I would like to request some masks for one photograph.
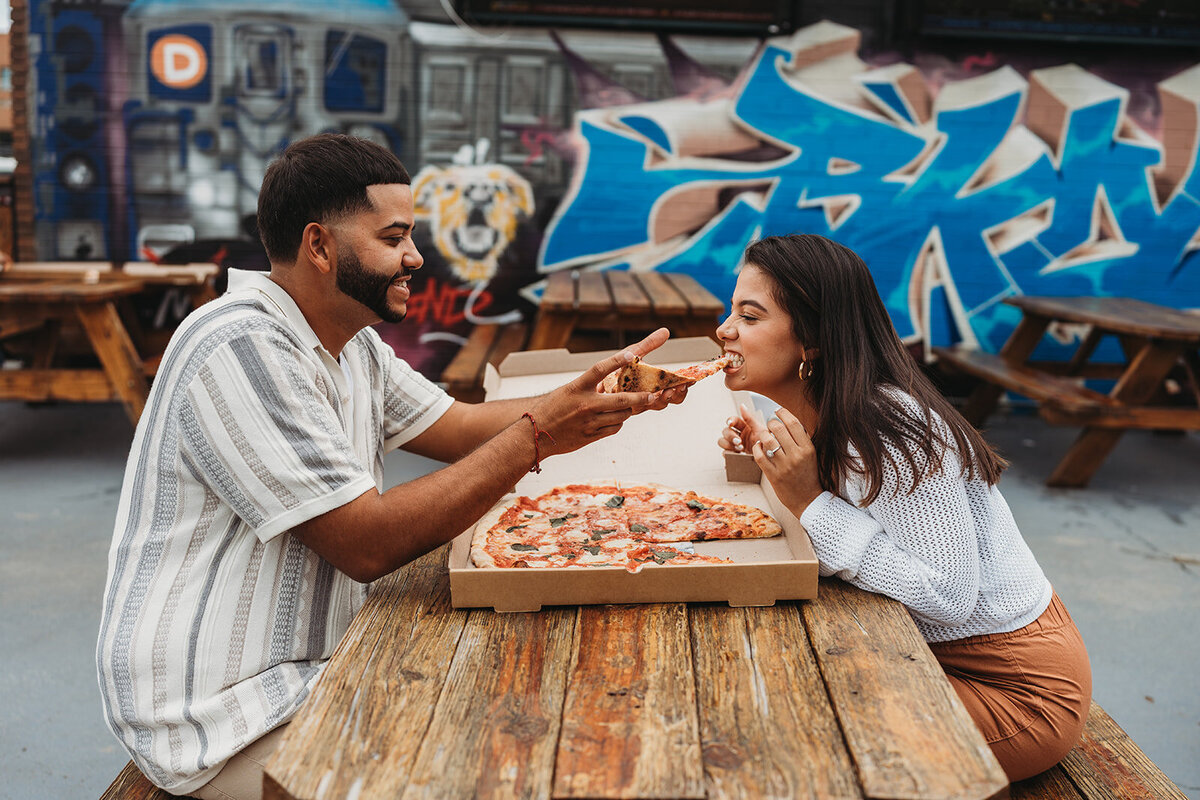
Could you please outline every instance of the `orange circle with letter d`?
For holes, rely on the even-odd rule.
[[[207,75],[207,54],[204,47],[194,39],[182,34],[168,34],[158,39],[151,49],[150,60],[151,71],[162,84],[173,89],[189,89],[200,83]]]

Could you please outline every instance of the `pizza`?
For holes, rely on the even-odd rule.
[[[678,386],[689,385],[724,369],[729,364],[730,355],[723,355],[673,372],[665,369],[647,364],[636,356],[631,362],[608,374],[601,384],[601,391],[609,393],[620,392],[655,392]]]
[[[480,520],[473,532],[471,555],[474,566],[486,568],[521,568],[619,566],[635,573],[648,564],[665,565],[708,563],[731,563],[728,559],[694,553],[692,541],[773,537],[783,532],[779,524],[765,512],[753,506],[654,484],[631,486],[608,484],[574,484],[557,487],[535,498],[519,495],[499,504]]]

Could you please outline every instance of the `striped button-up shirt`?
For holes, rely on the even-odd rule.
[[[196,310],[183,322],[167,349],[131,446],[110,552],[97,655],[105,719],[144,773],[157,785],[182,795],[208,782],[234,753],[293,716],[366,597],[367,586],[351,580],[287,533],[291,528],[382,486],[384,453],[422,433],[451,406],[452,399],[397,357],[370,327],[351,338],[337,361],[325,350],[291,297],[264,274],[234,271],[227,295]]]

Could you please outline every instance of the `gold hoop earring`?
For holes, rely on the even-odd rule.
[[[807,361],[802,360],[798,371],[799,379],[802,381],[806,380],[808,376],[805,372]],[[811,375],[811,368],[810,373]]]

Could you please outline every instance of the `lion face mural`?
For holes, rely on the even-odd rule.
[[[514,238],[520,219],[532,215],[534,208],[533,192],[529,183],[509,167],[497,164],[473,164],[423,168],[415,177],[412,189],[417,217],[427,220],[437,247],[456,276],[466,282],[487,282],[495,275],[501,255]]]

